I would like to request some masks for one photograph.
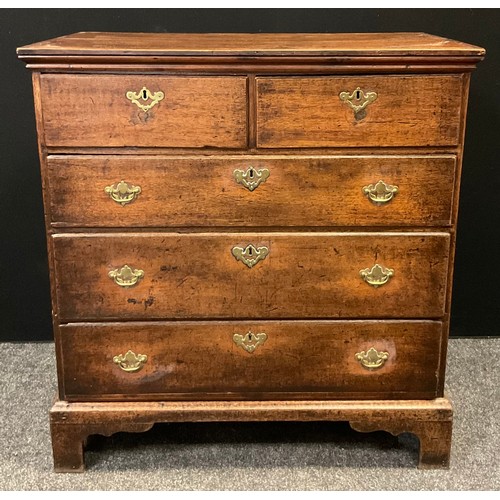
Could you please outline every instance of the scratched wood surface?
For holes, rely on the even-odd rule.
[[[442,326],[441,322],[421,321],[326,321],[321,322],[251,321],[211,322],[166,322],[152,323],[70,324],[61,327],[63,353],[65,398],[69,400],[105,399],[211,399],[217,392],[217,398],[270,399],[277,398],[301,398],[312,399],[320,397],[356,399],[369,398],[382,393],[388,398],[435,398]],[[129,351],[149,356],[138,372],[126,372],[113,362],[113,357]],[[361,366],[354,356],[373,347],[388,354],[388,360],[378,369],[370,370]],[[251,353],[236,345],[232,338],[234,334],[246,335],[250,330],[255,334],[265,332],[268,338]],[[92,370],[82,370],[81,363],[91,363]]]
[[[239,148],[247,145],[246,77],[171,77],[151,75],[136,76],[132,75],[57,75],[43,74],[40,79],[45,145],[50,146],[146,146]],[[160,91],[166,96],[146,113],[126,97],[127,91],[140,92],[144,86],[153,93]]]
[[[57,401],[51,409],[50,416],[55,472],[83,472],[85,467],[84,460],[84,445],[89,435],[96,434],[108,436],[118,432],[146,432],[157,422],[267,421],[348,421],[353,428],[362,432],[384,430],[396,436],[407,431],[416,435],[420,441],[418,468],[445,468],[449,466],[452,431],[453,412],[450,400],[444,396],[430,400],[378,400],[332,401],[325,400],[307,401],[202,401],[96,402],[88,403]]]
[[[309,54],[334,55],[372,55],[381,57],[392,54],[401,56],[420,55],[484,55],[484,49],[466,43],[424,33],[282,33],[277,34],[255,33],[211,33],[207,34],[167,33],[121,33],[99,32],[80,32],[20,47],[17,52],[22,57],[29,54],[92,55],[147,55],[151,56],[168,54],[185,55],[204,55],[208,54],[231,55],[286,55]]]
[[[426,76],[386,76],[266,78],[257,78],[257,146],[265,148],[287,147],[292,148],[302,147],[395,146],[416,146],[455,145],[459,142],[461,101],[463,79],[460,75]],[[352,108],[338,98],[342,92],[353,93],[358,87],[365,92],[376,92],[377,98],[364,109],[366,116],[358,119]]]
[[[19,48],[18,55],[35,71],[33,80],[47,228],[60,396],[82,402],[58,401],[50,414],[55,468],[59,471],[83,471],[83,444],[89,434],[146,431],[157,421],[216,420],[348,420],[357,431],[415,432],[421,440],[420,466],[447,466],[450,455],[452,411],[448,399],[425,400],[443,394],[457,212],[469,76],[486,51],[480,47],[420,33],[349,34],[171,34],[79,33]],[[251,193],[235,182],[232,173],[241,163],[271,170],[268,180]],[[122,180],[141,186],[142,192],[132,204],[121,207],[104,194],[104,187]],[[399,186],[398,195],[386,206],[372,205],[360,189],[379,180]],[[373,346],[391,353],[385,367],[368,373],[353,359],[353,352]],[[251,269],[233,258],[231,248],[251,244],[268,247],[270,254]],[[166,97],[146,113],[126,99],[126,92],[145,88],[164,91]],[[269,338],[251,355],[235,345],[231,336],[248,329],[264,330]],[[151,356],[138,373],[123,373],[111,359],[129,349]],[[144,270],[144,278],[131,288],[120,288],[107,274],[125,264]],[[377,263],[394,270],[394,277],[376,289],[363,282],[358,272]],[[339,98],[339,93],[354,91],[377,92],[377,99],[358,115]]]
[[[53,236],[56,281],[60,320],[69,321],[117,319],[178,318],[314,318],[358,317],[363,318],[439,317],[443,315],[447,273],[449,238],[447,233],[321,233],[251,233],[159,234],[140,233],[96,234],[69,234]],[[383,286],[375,289],[360,278],[360,270],[373,267],[376,263],[394,270],[394,276]],[[118,285],[108,276],[109,272],[125,265],[144,271],[144,277],[133,287],[125,288]],[[248,244],[269,249],[268,256],[250,268],[233,256],[233,247],[245,248]]]
[[[56,226],[93,227],[173,227],[244,226],[251,227],[310,226],[450,226],[456,158],[452,156],[326,156],[239,156],[206,158],[195,156],[92,156],[60,155],[48,157],[47,171],[51,192],[50,198],[52,223]],[[105,193],[104,188],[122,180],[141,188],[141,192],[134,201],[124,206],[114,201]],[[361,189],[380,180],[398,187],[398,192],[391,201],[382,205],[373,204]],[[250,166],[257,170],[267,169],[269,177],[251,192],[235,179],[234,170],[247,172]]]

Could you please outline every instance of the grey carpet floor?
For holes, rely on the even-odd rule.
[[[500,428],[498,415],[500,408],[500,338],[492,339],[454,339],[450,340],[447,386],[453,400],[455,414],[451,466],[449,470],[416,470],[418,441],[410,434],[396,438],[384,432],[357,434],[345,423],[247,423],[161,424],[142,434],[117,434],[108,438],[97,436],[89,441],[86,455],[87,471],[83,474],[57,474],[53,472],[47,412],[53,400],[56,389],[54,352],[52,343],[1,344],[0,415],[0,490],[500,490]]]

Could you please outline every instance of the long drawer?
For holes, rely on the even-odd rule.
[[[459,143],[460,129],[461,97],[463,92],[463,80],[462,75],[386,76],[312,77],[263,77],[257,79],[257,146],[265,148],[331,147],[438,146],[455,145]]]
[[[140,146],[149,147],[203,147],[236,148],[247,147],[247,88],[246,77],[179,77],[144,75],[74,75],[42,74],[40,80],[45,144],[49,146],[104,147]]]
[[[150,399],[221,399],[310,398],[361,399],[378,397],[391,398],[435,398],[440,355],[442,323],[427,321],[296,321],[253,321],[223,322],[202,322],[115,323],[105,324],[72,324],[60,326],[65,400]]]
[[[289,226],[446,226],[451,224],[451,212],[456,160],[454,156],[242,156],[235,157],[125,156],[71,156],[49,156],[47,162],[51,220],[55,225],[89,227],[150,227],[235,226],[266,227]]]
[[[58,313],[60,321],[167,318],[438,318],[444,314],[450,237],[448,233],[404,233],[129,233],[58,234],[53,237]]]

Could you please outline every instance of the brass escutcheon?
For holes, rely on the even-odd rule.
[[[384,181],[380,180],[375,184],[371,184],[362,188],[363,193],[371,200],[374,204],[379,205],[386,203],[392,200],[395,195],[397,194],[399,189],[398,186],[386,184]]]
[[[112,200],[123,206],[134,201],[141,192],[141,187],[130,184],[123,180],[113,185],[108,186],[104,188],[105,193],[109,195]]]
[[[339,94],[340,100],[349,106],[354,111],[355,119],[361,119],[365,117],[366,113],[365,108],[376,100],[379,95],[375,92],[371,91],[365,93],[359,86],[351,93],[344,91]]]
[[[144,271],[140,269],[133,269],[127,265],[125,265],[121,268],[118,268],[109,272],[108,275],[118,285],[122,287],[131,287],[135,285],[138,281],[144,277]]]
[[[360,277],[370,285],[376,288],[383,285],[388,282],[390,278],[394,275],[394,270],[389,268],[384,268],[378,264],[375,264],[371,269],[369,268],[364,269],[359,271]]]
[[[147,112],[160,101],[164,99],[164,93],[161,91],[156,92],[153,94],[150,90],[145,87],[143,87],[139,92],[127,91],[126,96],[130,101],[138,106],[142,111]],[[149,101],[150,100],[152,101],[148,104],[142,104]],[[139,102],[140,99],[143,103]]]
[[[147,361],[148,357],[147,355],[137,354],[130,350],[124,355],[121,354],[113,357],[113,362],[119,366],[123,370],[127,372],[136,372],[140,370],[144,365]]]
[[[249,353],[253,353],[258,346],[263,344],[267,339],[267,334],[262,332],[262,333],[253,334],[250,330],[246,335],[236,334],[233,335],[233,340],[237,346],[241,347]]]
[[[269,249],[264,246],[255,248],[251,243],[244,248],[236,246],[232,248],[232,254],[238,262],[240,261],[250,268],[254,266],[260,261],[266,258],[269,253]]]
[[[234,170],[233,174],[235,179],[237,183],[241,184],[250,191],[252,191],[258,187],[262,183],[266,181],[270,174],[270,171],[266,168],[258,169],[254,169],[251,165],[246,172],[238,169]]]
[[[389,356],[388,352],[377,351],[373,346],[367,352],[363,351],[355,354],[355,359],[365,368],[369,370],[374,370],[382,367],[385,363]]]

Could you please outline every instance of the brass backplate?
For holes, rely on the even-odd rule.
[[[244,248],[236,246],[232,248],[232,254],[237,261],[243,262],[246,266],[250,268],[254,267],[257,263],[266,258],[269,253],[269,249],[265,246],[257,247],[251,244],[249,244]]]
[[[369,370],[374,370],[382,367],[385,363],[389,357],[389,353],[382,351],[377,351],[373,346],[367,351],[362,351],[355,354],[355,359],[365,368]]]
[[[144,365],[147,361],[148,357],[147,355],[137,354],[130,350],[124,355],[121,354],[113,357],[113,362],[119,366],[123,371],[130,372],[136,372],[140,370]]]
[[[389,280],[394,274],[394,270],[389,268],[385,268],[379,265],[380,264],[375,264],[372,268],[368,268],[364,269],[359,272],[362,279],[370,285],[376,288],[386,284]]]
[[[113,279],[116,284],[122,287],[130,287],[136,285],[140,279],[144,278],[144,271],[140,269],[133,269],[127,265],[122,266],[124,267],[118,268],[108,272],[108,276]]]
[[[250,191],[254,190],[270,176],[270,172],[267,168],[257,169],[251,166],[245,171],[236,169],[233,173],[236,182],[242,185]]]
[[[366,116],[366,107],[377,99],[378,95],[376,92],[371,91],[367,92],[363,91],[359,86],[351,93],[344,91],[339,94],[340,100],[349,106],[354,112],[355,119],[360,120]]]
[[[144,86],[139,92],[127,91],[126,96],[130,101],[138,106],[142,111],[147,112],[159,102],[164,99],[164,92],[160,91],[153,93],[148,89]]]
[[[134,201],[141,192],[141,187],[130,184],[123,180],[119,182],[114,184],[115,185],[106,186],[104,190],[106,194],[108,194],[111,199],[120,205],[124,206]]]
[[[381,205],[390,202],[399,190],[398,186],[387,184],[384,181],[380,180],[375,184],[371,184],[363,187],[362,190],[365,195],[376,205]]]
[[[257,347],[263,344],[267,339],[267,334],[262,332],[262,333],[253,334],[250,330],[246,335],[236,334],[233,335],[233,340],[237,346],[241,347],[249,353],[253,353]]]

